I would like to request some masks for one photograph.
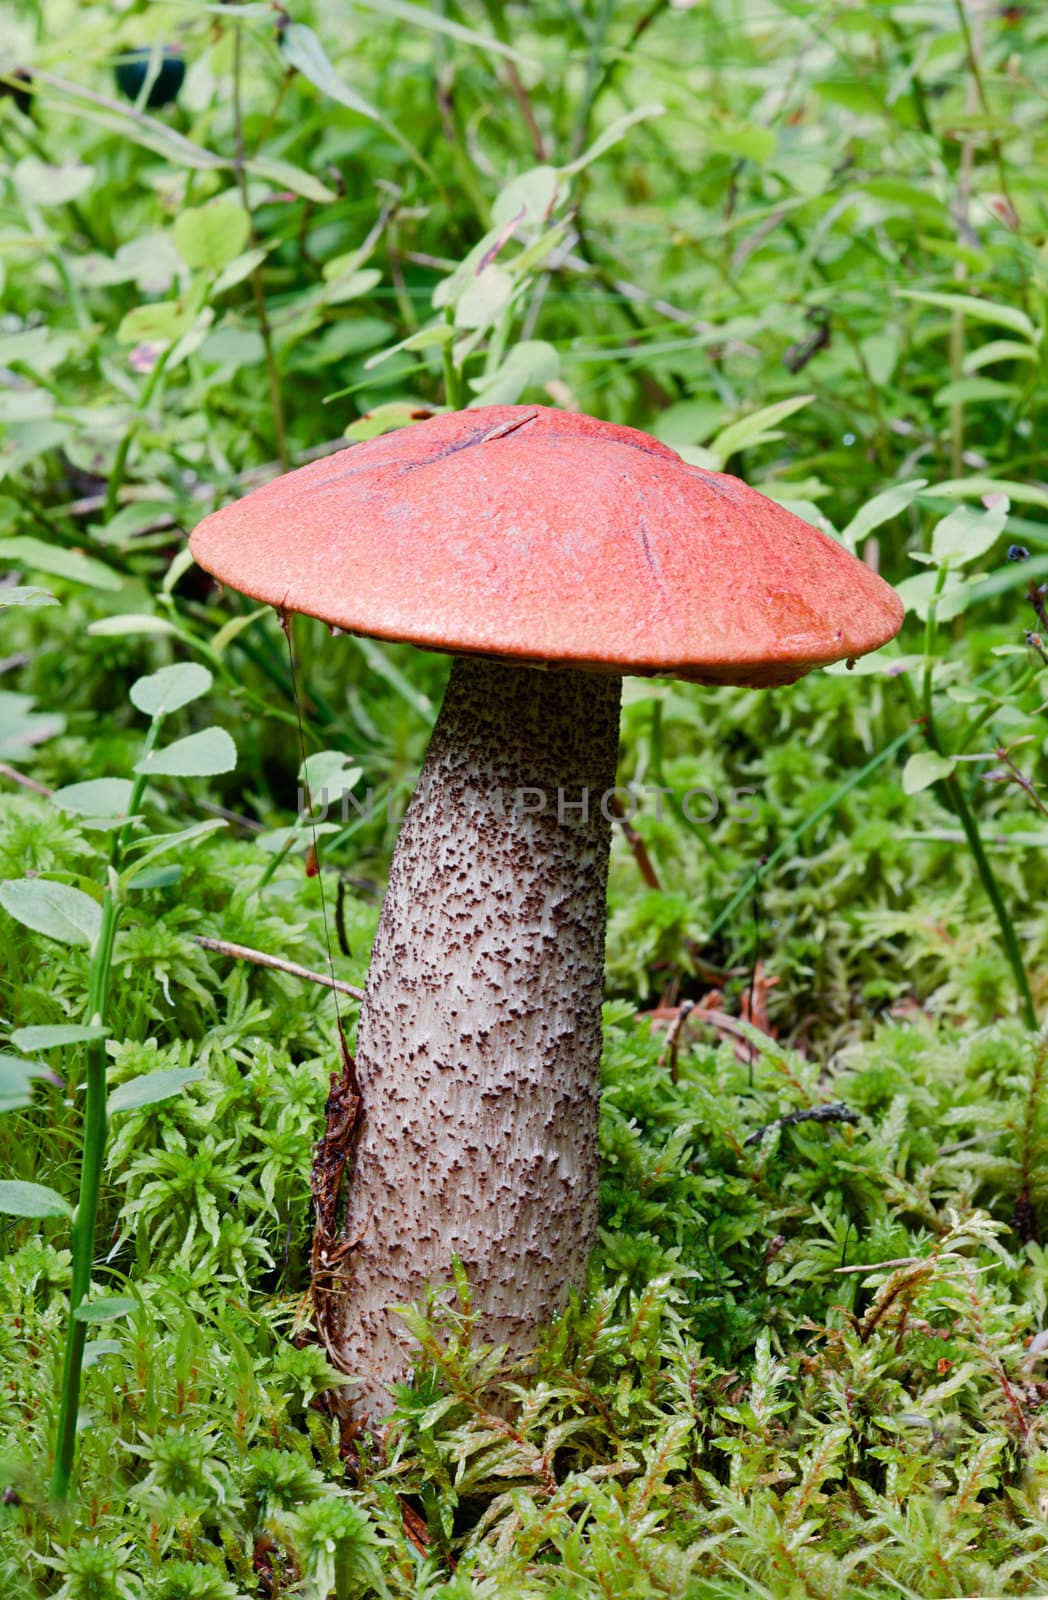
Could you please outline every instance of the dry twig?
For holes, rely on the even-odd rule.
[[[337,991],[359,1001],[364,999],[364,991],[357,987],[291,962],[242,945],[206,936],[194,936],[194,941],[203,948],[224,955],[287,974]]]

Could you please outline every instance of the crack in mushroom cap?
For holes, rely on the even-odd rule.
[[[223,583],[283,610],[308,614],[345,630],[441,651],[490,656],[514,662],[742,685],[790,683],[813,668],[874,650],[896,636],[904,610],[893,589],[834,540],[732,476],[692,467],[668,447],[638,430],[543,406],[496,406],[444,414],[355,446],[286,474],[202,520],[190,539],[194,559]]]

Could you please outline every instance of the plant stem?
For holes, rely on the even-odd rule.
[[[447,340],[443,346],[443,360],[445,395],[445,402],[452,411],[460,408],[462,399],[461,380],[461,374],[455,365],[453,355],[453,341]],[[453,320],[449,316],[447,321]]]
[[[957,818],[965,835],[983,887],[997,920],[1007,958],[1014,977],[1024,1021],[1032,1031],[1038,1027],[1032,994],[1017,934],[983,843],[977,820],[955,772],[936,785],[947,806]],[[935,624],[935,600],[930,606],[925,638],[925,663],[920,718],[927,743],[936,754],[948,757],[937,729],[931,693],[931,657],[928,653],[934,646]],[[912,686],[906,683],[913,700]]]
[[[260,266],[252,268],[250,278],[258,323],[264,349],[277,455],[282,472],[288,472],[291,463],[287,437],[282,394]],[[250,248],[257,248],[258,238],[250,206],[244,165],[245,159],[241,96],[242,76],[242,28],[234,23],[233,90],[233,110],[235,143],[234,168],[242,205],[250,223]]]
[[[118,446],[108,480],[103,515],[107,523],[115,515],[120,490],[123,485],[129,451],[143,416],[151,401],[174,345],[170,344],[158,357],[142,388],[135,408],[135,412]]]
[[[75,1316],[90,1287],[97,1211],[106,1136],[106,1058],[104,1039],[89,1046],[84,1117],[84,1142],[78,1201],[72,1228],[72,1280],[51,1495],[59,1504],[68,1498],[74,1462],[84,1348],[88,1326]],[[102,1022],[119,907],[108,885],[102,903],[102,924],[90,967],[88,1012],[91,1024]]]
[[[924,659],[922,678],[921,713],[926,727],[931,728],[933,724],[933,672],[935,661],[934,649],[937,630],[937,605],[945,586],[948,569],[943,565],[938,572],[934,592],[929,602],[925,625],[923,653]]]
[[[59,1504],[68,1499],[75,1457],[77,1425],[87,1324],[77,1319],[76,1312],[90,1289],[96,1223],[107,1132],[106,1093],[106,1040],[90,1044],[87,1063],[82,1161],[78,1199],[72,1227],[72,1279],[51,1491],[52,1499]],[[87,1013],[91,1025],[103,1023],[116,933],[120,914],[116,869],[129,840],[134,818],[138,814],[148,780],[145,774],[136,774],[128,804],[128,820],[112,839],[108,867],[108,879],[103,896],[101,924],[89,967]],[[152,721],[143,746],[143,757],[154,748],[163,718],[159,716]]]
[[[1018,938],[981,838],[977,822],[956,775],[952,774],[941,786],[963,829],[985,891],[994,911],[1019,995],[1024,1022],[1032,1031],[1038,1027],[1032,994]]]

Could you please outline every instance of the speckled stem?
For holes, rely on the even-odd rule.
[[[326,1339],[339,1365],[362,1382],[345,1397],[355,1416],[379,1418],[389,1407],[388,1388],[410,1368],[410,1343],[400,1320],[385,1308],[421,1299],[426,1284],[448,1283],[453,1254],[462,1260],[473,1286],[481,1336],[525,1353],[538,1326],[563,1306],[569,1287],[581,1284],[595,1239],[597,1212],[597,1124],[607,872],[621,682],[615,677],[572,671],[551,672],[463,657],[455,662],[420,784],[402,827],[372,957],[355,1054],[363,1108],[341,1237],[360,1240],[339,1261],[326,1303]]]

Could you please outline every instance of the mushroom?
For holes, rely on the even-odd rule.
[[[203,520],[190,540],[195,560],[224,583],[285,612],[303,612],[346,630],[455,655],[422,775],[399,835],[356,1034],[356,1068],[363,1109],[340,1217],[341,1247],[328,1253],[337,1292],[326,1296],[325,1343],[359,1388],[350,1403],[357,1417],[381,1418],[410,1366],[410,1341],[391,1306],[415,1301],[461,1260],[471,1282],[480,1333],[522,1355],[584,1277],[597,1229],[597,1122],[607,878],[622,674],[661,675],[710,684],[766,686],[790,683],[816,667],[875,650],[898,633],[904,610],[890,587],[837,543],[735,478],[686,464],[676,452],[640,431],[551,408],[518,404],[446,413],[290,472]]]

